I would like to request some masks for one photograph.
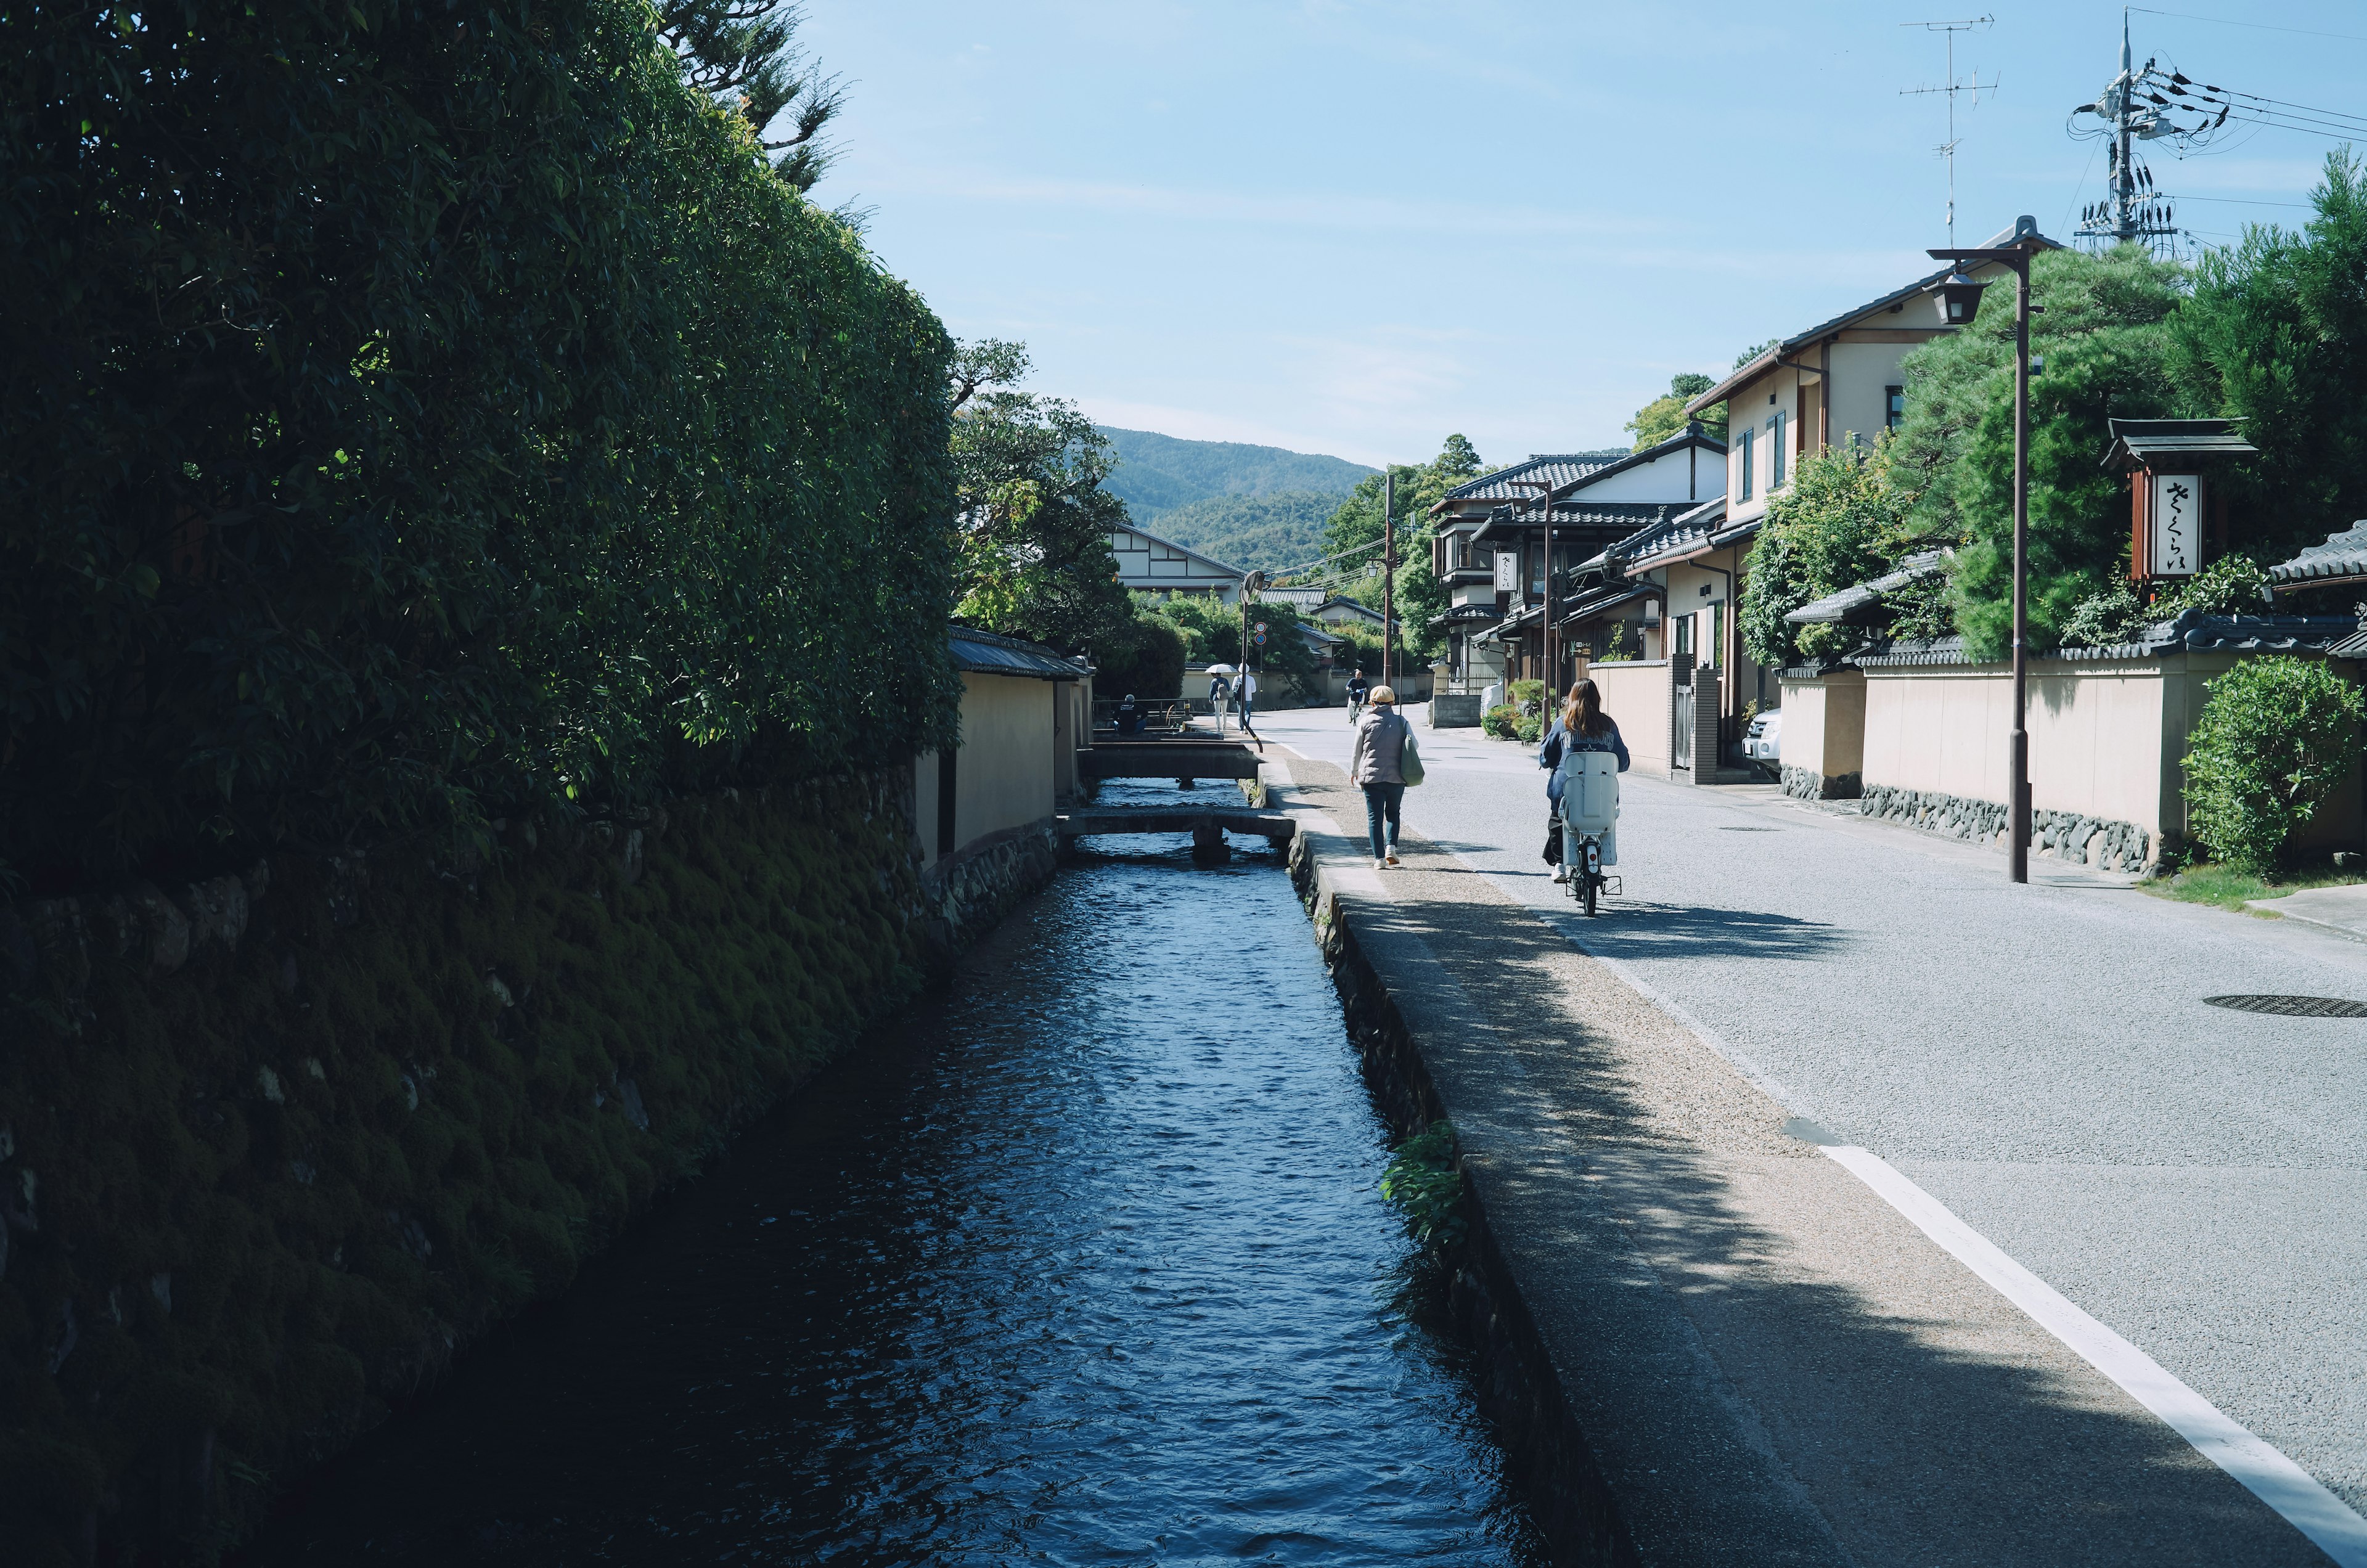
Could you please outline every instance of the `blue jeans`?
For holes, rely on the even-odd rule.
[[[1366,801],[1368,827],[1374,858],[1378,861],[1394,852],[1399,836],[1401,805],[1406,786],[1403,783],[1366,783],[1361,786]]]

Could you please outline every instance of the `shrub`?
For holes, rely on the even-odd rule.
[[[1383,1197],[1401,1210],[1410,1234],[1425,1246],[1450,1246],[1464,1236],[1468,1226],[1461,1211],[1465,1190],[1464,1177],[1456,1162],[1454,1130],[1449,1122],[1441,1120],[1399,1145],[1379,1184]]]
[[[1133,640],[1131,648],[1098,659],[1095,683],[1097,695],[1115,698],[1130,693],[1146,700],[1174,698],[1182,694],[1185,660],[1184,634],[1163,617],[1139,615],[1129,624]]]
[[[2191,829],[2220,862],[2262,875],[2273,870],[2290,836],[2307,822],[2350,772],[2359,754],[2363,707],[2360,693],[2320,661],[2267,656],[2239,664],[2210,683],[2209,696],[2184,760]]]
[[[1513,680],[1507,689],[1512,705],[1524,714],[1534,714],[1539,711],[1545,690],[1543,680]]]
[[[1521,741],[1532,744],[1539,742],[1545,730],[1545,720],[1535,714],[1522,710],[1514,722],[1515,736]]]
[[[1522,716],[1518,707],[1509,704],[1501,704],[1489,708],[1483,716],[1481,727],[1485,734],[1505,739],[1516,739]]]

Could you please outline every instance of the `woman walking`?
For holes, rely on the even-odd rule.
[[[1366,802],[1368,829],[1376,870],[1399,864],[1396,851],[1409,764],[1420,765],[1410,723],[1397,712],[1393,689],[1383,684],[1370,691],[1368,709],[1356,726],[1349,777],[1363,792]]]
[[[1599,690],[1591,678],[1576,681],[1552,727],[1543,739],[1538,755],[1539,766],[1551,771],[1546,787],[1549,803],[1548,838],[1543,857],[1557,867],[1554,881],[1567,882],[1569,872],[1563,851],[1560,808],[1565,782],[1561,765],[1568,753],[1589,751],[1608,751],[1615,754],[1619,773],[1630,767],[1630,756],[1614,721],[1602,711]],[[1616,864],[1615,829],[1603,841],[1603,864]]]

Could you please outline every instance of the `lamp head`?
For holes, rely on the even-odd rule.
[[[1947,276],[1927,287],[1925,291],[1934,297],[1942,322],[1951,327],[1965,327],[1972,324],[1977,313],[1982,294],[1989,285],[1967,276],[1960,266]]]

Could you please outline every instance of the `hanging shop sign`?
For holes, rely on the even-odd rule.
[[[2201,536],[2203,479],[2195,473],[2150,473],[2145,476],[2148,482],[2146,575],[2155,577],[2191,576],[2197,570]]]

